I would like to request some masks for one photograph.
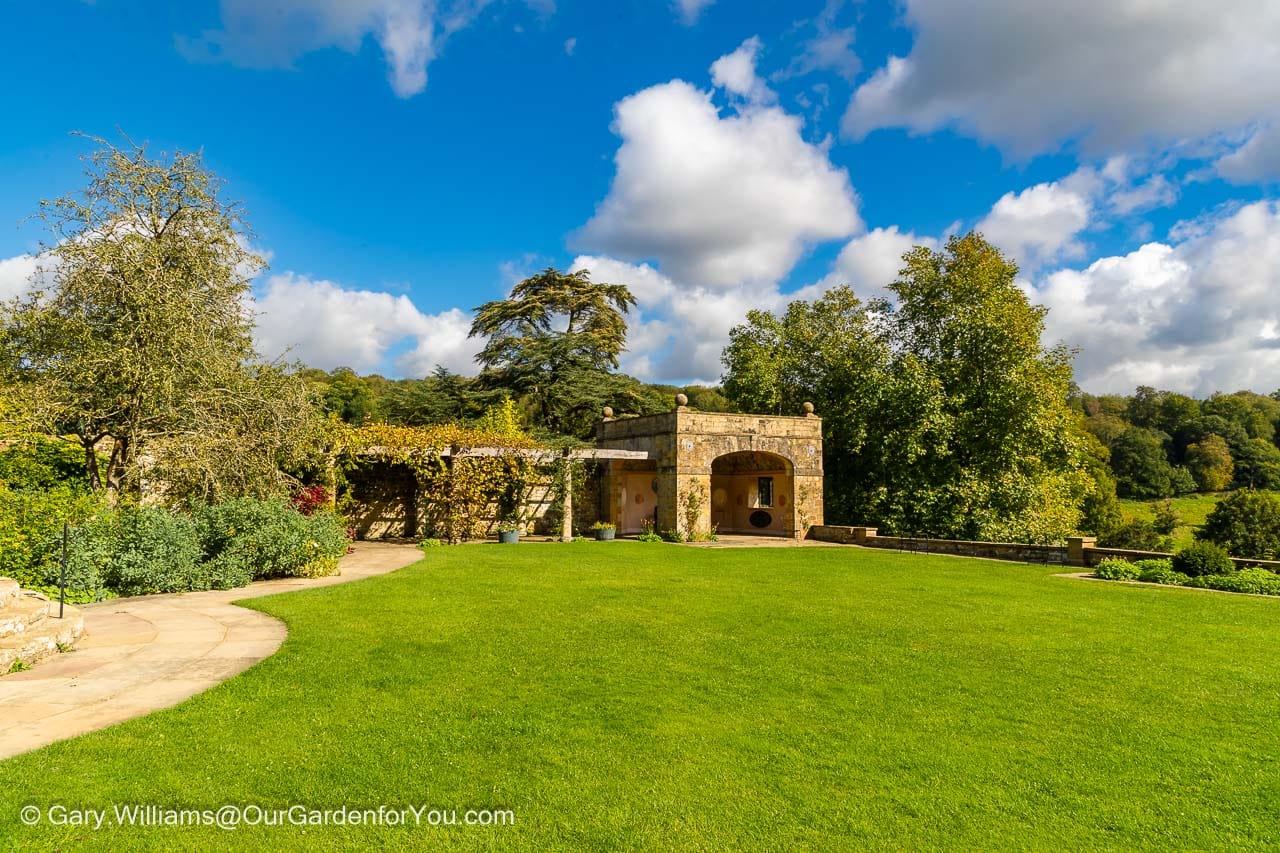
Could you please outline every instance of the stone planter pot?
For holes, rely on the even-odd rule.
[[[595,537],[597,541],[611,541],[615,539],[616,530],[613,527],[608,529],[599,529],[595,530]]]
[[[519,542],[520,534],[518,530],[512,530],[508,531],[499,531],[499,542],[502,544],[516,544]]]

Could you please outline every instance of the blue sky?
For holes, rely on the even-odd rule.
[[[418,376],[439,362],[468,373],[476,343],[465,338],[468,311],[541,266],[588,266],[599,278],[633,284],[642,300],[624,367],[645,378],[715,380],[726,331],[752,306],[775,307],[842,281],[873,297],[891,280],[901,250],[977,226],[1019,260],[1027,293],[1051,308],[1046,340],[1079,345],[1078,377],[1091,390],[1123,390],[1141,382],[1190,391],[1280,388],[1280,212],[1273,200],[1280,159],[1275,93],[1280,76],[1280,10],[1259,0],[1204,3],[1084,0],[1072,6],[1024,0],[911,0],[899,3],[620,0],[614,3],[384,0],[229,0],[185,3],[11,1],[0,7],[0,115],[0,296],[19,292],[40,233],[26,218],[40,199],[78,188],[84,143],[71,130],[112,137],[118,128],[157,149],[199,149],[245,209],[272,267],[256,284],[262,350],[272,356],[285,349],[315,365]]]

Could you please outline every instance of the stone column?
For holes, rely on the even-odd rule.
[[[1088,564],[1085,557],[1085,550],[1096,546],[1096,537],[1088,536],[1067,537],[1067,564],[1078,567],[1087,567]]]
[[[572,461],[569,457],[569,451],[565,451],[563,484],[564,492],[562,509],[563,513],[561,535],[561,542],[573,542],[573,494]]]

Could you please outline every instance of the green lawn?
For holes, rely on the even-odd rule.
[[[1193,544],[1195,529],[1203,524],[1211,511],[1230,492],[1185,495],[1170,499],[1181,518],[1181,525],[1174,530],[1173,537],[1177,549]],[[1147,501],[1122,499],[1120,502],[1124,513],[1130,517],[1149,521],[1154,520],[1155,506],[1161,501]]]
[[[1052,577],[1055,568],[849,548],[718,550],[661,544],[589,543],[435,548],[415,567],[363,582],[255,600],[252,605],[287,620],[291,632],[281,652],[233,680],[176,708],[0,764],[0,848],[190,849],[220,847],[323,850],[357,846],[501,849],[916,849],[1253,848],[1280,845],[1280,660],[1275,653],[1280,600]],[[324,807],[396,804],[512,809],[515,828],[117,829],[23,828],[17,813],[27,803],[84,808],[131,802],[210,810],[226,803]]]

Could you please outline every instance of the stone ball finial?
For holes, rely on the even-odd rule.
[[[682,407],[688,405],[688,397],[683,393],[678,393],[675,397],[675,401],[677,406]]]
[[[814,414],[815,409],[814,405],[810,402],[805,401],[802,405],[802,411],[806,416]]]
[[[609,406],[605,406],[602,413],[604,418],[609,419],[614,418],[614,410]]]

